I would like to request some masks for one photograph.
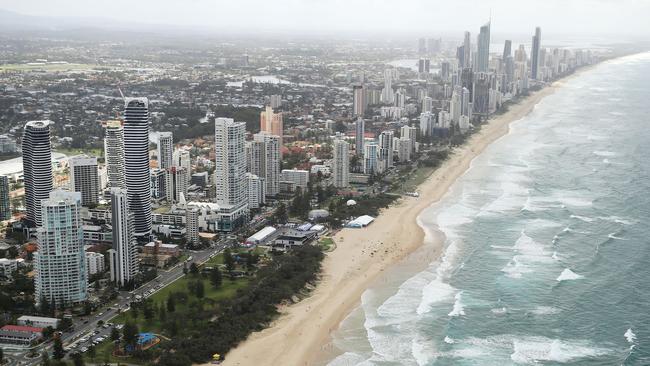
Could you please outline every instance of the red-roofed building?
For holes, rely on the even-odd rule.
[[[14,345],[20,347],[29,346],[42,338],[43,329],[29,326],[9,325],[4,325],[0,330],[0,344],[9,345]]]

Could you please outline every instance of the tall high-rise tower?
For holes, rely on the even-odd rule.
[[[136,242],[134,235],[133,216],[129,208],[127,191],[120,188],[111,188],[112,240],[112,247],[109,251],[110,273],[110,280],[120,287],[124,287],[132,282],[138,271],[139,262],[138,262]]]
[[[50,192],[49,198],[41,201],[42,213],[42,225],[38,229],[38,249],[35,255],[36,276],[35,281],[35,300],[38,305],[43,300],[58,307],[63,307],[79,303],[87,299],[87,276],[85,252],[83,242],[83,235],[82,222],[79,214],[81,194],[74,192],[68,192],[60,190]]]
[[[360,156],[363,155],[363,150],[365,138],[365,122],[363,118],[358,118],[355,123],[355,154]]]
[[[261,112],[260,117],[260,132],[266,132],[272,135],[280,136],[280,142],[282,145],[283,127],[283,117],[282,113],[274,113],[272,106],[267,106],[265,110]]]
[[[280,152],[280,140],[279,136],[271,135],[267,133],[261,132],[254,135],[254,142],[261,143],[263,145],[250,145],[256,147],[261,146],[262,150],[258,156],[261,154],[259,162],[251,162],[252,166],[259,166],[260,170],[254,173],[260,177],[265,179],[266,189],[266,194],[269,196],[275,196],[279,193],[280,171],[280,165],[281,161]]]
[[[339,139],[335,139],[333,143],[333,163],[332,165],[333,185],[338,188],[349,187],[349,145],[346,141]]]
[[[26,123],[24,128],[22,145],[23,155],[23,165],[25,188],[26,219],[37,226],[41,226],[41,201],[49,198],[49,194],[53,190],[52,159],[50,140],[50,127],[51,121],[46,120],[44,121],[33,121]]]
[[[169,168],[173,166],[173,157],[174,151],[173,136],[172,132],[160,132],[158,136],[158,144],[157,148],[158,160],[159,164],[158,165],[160,169],[165,169]]]
[[[463,61],[462,68],[471,68],[471,42],[470,38],[471,36],[470,32],[465,31],[464,35],[463,50]]]
[[[134,216],[134,235],[148,241],[152,226],[151,207],[150,172],[149,163],[149,111],[147,98],[126,98],[124,114],[124,130],[125,172],[126,184],[130,209]]]
[[[97,158],[84,155],[78,155],[69,159],[70,173],[70,187],[72,191],[81,193],[81,202],[83,206],[88,206],[97,204],[99,201],[99,176],[98,171]]]
[[[114,120],[113,121],[104,122],[105,134],[104,143],[105,161],[109,188],[126,188],[125,172],[124,141],[124,135],[123,122]]]
[[[246,167],[245,144],[245,122],[236,122],[230,118],[215,118],[215,174],[216,200],[223,212],[227,213],[227,219],[224,214],[222,221],[218,224],[220,230],[229,231],[244,223],[248,217]]]
[[[479,72],[487,72],[489,68],[489,57],[490,35],[490,22],[489,22],[480,28],[480,32],[478,36],[478,40],[477,44],[478,48],[476,64],[476,70]]]
[[[391,129],[386,131],[382,131],[379,137],[379,151],[378,149],[379,157],[379,171],[384,172],[393,167],[393,149],[394,151],[393,143],[394,133]]]
[[[353,116],[364,116],[365,112],[366,105],[365,88],[362,84],[356,84],[352,86],[353,94]]]
[[[536,26],[535,34],[532,39],[531,56],[531,78],[536,80],[538,79],[539,63],[540,56],[541,36],[541,28]]]
[[[507,57],[511,56],[512,54],[512,41],[510,40],[505,40],[504,49],[502,59],[505,61]]]
[[[0,221],[7,220],[11,218],[11,214],[9,192],[9,181],[7,176],[0,175]]]
[[[381,101],[386,104],[392,104],[394,101],[394,92],[392,88],[392,83],[393,71],[390,69],[386,69],[384,72],[384,87],[382,90]]]

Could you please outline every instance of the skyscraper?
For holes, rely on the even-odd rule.
[[[364,174],[369,174],[369,175],[378,173],[379,167],[378,159],[379,155],[379,149],[376,141],[370,141],[365,144],[364,149],[364,159],[363,170]]]
[[[260,160],[250,163],[257,168],[252,172],[265,180],[266,192],[267,196],[275,196],[279,193],[280,171],[281,158],[280,155],[280,137],[263,132],[254,135],[253,140],[258,144],[250,145],[262,150],[253,155]]]
[[[365,138],[365,122],[362,118],[358,118],[355,123],[355,155],[363,155],[363,149]]]
[[[221,221],[218,225],[218,230],[229,231],[243,224],[248,217],[246,170],[246,160],[244,148],[245,142],[246,127],[245,122],[237,122],[229,118],[215,118],[215,173],[216,201],[223,213]]]
[[[172,166],[185,168],[187,174],[188,184],[191,179],[192,172],[191,157],[190,151],[183,149],[176,149],[173,154],[173,159]]]
[[[278,108],[282,106],[282,99],[281,95],[271,95],[270,98],[270,106],[274,109]]]
[[[197,245],[200,243],[199,234],[199,209],[192,207],[186,208],[186,232],[187,242],[193,245]]]
[[[188,184],[187,170],[185,168],[172,166],[166,170],[165,178],[166,178],[165,188],[166,198],[167,202],[171,204],[180,202],[182,196],[183,199],[187,196]]]
[[[462,68],[471,68],[471,42],[470,38],[471,36],[470,32],[465,31],[464,35],[463,52],[463,63],[461,64]]]
[[[332,165],[333,185],[338,188],[344,188],[349,186],[349,145],[346,141],[339,139],[335,139],[333,142],[333,158]]]
[[[158,167],[161,169],[165,169],[169,168],[173,166],[173,159],[174,149],[173,136],[172,132],[160,132],[158,136],[158,145],[157,147],[158,161],[159,162]]]
[[[53,189],[52,160],[50,141],[50,127],[51,121],[47,120],[43,121],[32,121],[25,124],[22,143],[23,157],[23,164],[26,213],[26,219],[37,226],[41,226],[41,201],[49,198],[50,193]]]
[[[126,98],[125,102],[124,119],[125,182],[128,194],[130,209],[134,216],[134,235],[148,242],[152,224],[149,155],[149,111],[147,98]]]
[[[411,151],[415,151],[416,149],[417,128],[416,127],[406,126],[402,126],[400,130],[401,137],[403,137],[408,138],[411,142]]]
[[[353,92],[353,116],[363,116],[365,113],[366,104],[365,91],[365,87],[360,84],[356,84],[352,86]]]
[[[138,271],[139,262],[138,262],[136,242],[134,235],[134,218],[131,212],[126,190],[119,188],[111,188],[112,240],[112,247],[109,251],[110,273],[111,281],[120,287],[124,287],[132,282]]]
[[[391,129],[386,131],[382,131],[379,137],[379,171],[384,172],[393,167],[393,149],[394,151],[393,143],[394,133]]]
[[[9,181],[7,176],[0,175],[0,221],[7,220],[11,218],[11,214],[9,192]]]
[[[538,79],[539,63],[540,56],[541,34],[541,28],[536,26],[535,34],[532,38],[531,57],[531,78],[536,80]]]
[[[283,125],[283,117],[282,113],[275,113],[271,106],[267,106],[265,110],[261,112],[260,117],[260,132],[266,132],[272,135],[279,136],[281,145],[282,147]]]
[[[35,302],[40,305],[44,300],[58,308],[80,303],[87,299],[87,279],[86,262],[83,238],[82,222],[79,214],[81,195],[76,192],[68,192],[60,190],[51,191],[48,199],[42,200],[41,204],[42,214],[42,225],[38,229],[38,249],[35,255],[35,267],[36,271],[35,286]]]
[[[392,88],[392,75],[393,73],[391,69],[386,69],[384,72],[384,87],[382,90],[381,101],[386,104],[392,104],[394,101],[394,92]]]
[[[433,110],[433,100],[432,98],[427,96],[422,99],[422,108],[421,108],[423,113],[432,112]]]
[[[72,191],[81,193],[81,204],[84,206],[89,206],[96,205],[99,201],[99,180],[97,158],[84,155],[78,155],[69,159],[70,175],[70,187]]]
[[[104,123],[105,131],[104,145],[106,170],[107,170],[108,184],[108,188],[126,188],[125,172],[124,141],[124,132],[123,123],[120,121],[108,121]]]
[[[246,173],[247,182],[248,188],[248,196],[249,208],[256,209],[260,207],[266,203],[266,188],[265,179],[251,173]]]
[[[425,112],[420,114],[420,127],[421,135],[425,137],[429,137],[433,135],[433,131],[435,120],[435,116],[433,113],[429,112]]]
[[[488,72],[489,68],[489,57],[490,35],[490,22],[489,22],[480,28],[480,32],[478,36],[477,44],[478,48],[476,64],[476,70],[479,72]]]
[[[505,61],[507,57],[508,57],[512,55],[512,41],[510,40],[505,40],[503,55],[502,59]]]
[[[425,73],[429,73],[430,71],[430,59],[426,58],[420,58],[418,62],[418,71],[420,74]]]

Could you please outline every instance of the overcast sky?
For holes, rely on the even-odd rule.
[[[650,36],[650,0],[406,0],[107,0],[0,0],[0,8],[31,15],[91,17],[100,17],[130,22],[223,28],[254,30],[303,30],[307,32],[353,31],[360,32],[398,32],[402,33],[425,32],[430,33],[469,30],[474,31],[492,15],[493,34],[532,34],[534,26],[539,25],[546,34]]]

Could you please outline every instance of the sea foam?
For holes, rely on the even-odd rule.
[[[556,278],[558,282],[570,280],[576,280],[581,279],[584,277],[581,275],[577,274],[568,268],[563,270],[561,274]]]

